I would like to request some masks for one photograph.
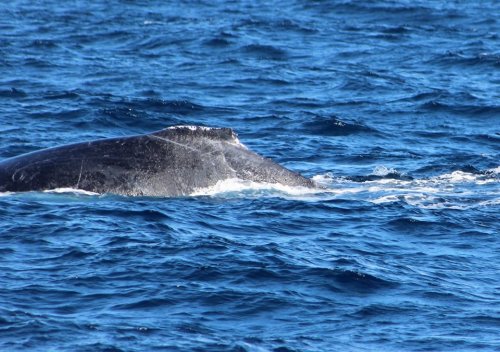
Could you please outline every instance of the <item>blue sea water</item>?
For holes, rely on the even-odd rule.
[[[249,148],[328,187],[321,192],[232,182],[189,197],[171,198],[126,197],[68,192],[0,193],[0,351],[500,351],[500,3],[495,0],[468,1],[396,0],[362,1],[146,1],[136,0],[90,1],[11,1],[0,3],[0,159],[48,147],[80,141],[149,132],[178,124],[232,127]]]

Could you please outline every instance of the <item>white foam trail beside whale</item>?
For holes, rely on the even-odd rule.
[[[237,179],[228,179],[220,181],[214,186],[195,190],[190,196],[245,197],[278,197],[303,200],[304,201],[318,201],[332,199],[340,199],[364,201],[376,204],[402,202],[419,208],[434,209],[467,209],[473,207],[493,206],[500,204],[500,166],[479,174],[456,171],[424,179],[404,180],[389,178],[360,182],[353,181],[342,177],[337,177],[329,173],[315,176],[311,179],[320,187],[312,188],[287,186],[281,184],[261,183]],[[372,174],[380,176],[396,172],[395,170],[382,167],[377,167]]]
[[[337,189],[337,194],[344,198],[368,201],[377,204],[399,202],[401,201],[418,208],[435,209],[445,208],[450,209],[467,209],[472,207],[491,206],[500,204],[500,166],[478,174],[461,171],[456,171],[424,179],[404,180],[389,178],[359,182],[351,181],[343,177],[336,177],[329,173],[312,177],[315,182],[329,188]],[[385,169],[392,173],[394,169]],[[382,167],[375,170],[381,171]]]

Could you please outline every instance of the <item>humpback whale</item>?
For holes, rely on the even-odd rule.
[[[197,126],[175,126],[147,134],[97,140],[45,149],[14,157],[0,161],[0,192],[17,192],[50,190],[60,188],[78,189],[101,194],[105,193],[135,196],[183,196],[192,194],[196,190],[215,185],[218,181],[234,178],[258,182],[275,183],[293,186],[315,187],[314,182],[267,159],[251,151],[239,141],[234,131],[229,128],[213,128]]]

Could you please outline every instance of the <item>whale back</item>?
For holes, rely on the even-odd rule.
[[[59,188],[74,188],[99,193],[110,193],[128,195],[169,196],[189,195],[198,189],[215,185],[219,181],[230,178],[237,178],[259,182],[280,183],[295,186],[314,187],[311,181],[249,150],[239,141],[235,132],[229,128],[214,128],[195,126],[175,126],[148,134],[135,136],[105,139],[45,149],[5,160],[0,163],[0,192],[11,191],[35,191]]]

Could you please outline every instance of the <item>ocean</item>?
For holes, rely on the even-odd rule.
[[[500,351],[500,3],[495,0],[467,1],[399,0],[263,1],[47,0],[41,1],[13,0],[0,4],[0,160],[40,149],[89,140],[146,133],[176,125],[231,127],[247,147],[323,185],[325,189],[312,190],[231,180],[185,197],[130,197],[107,194],[95,195],[75,190],[0,194],[0,351],[246,351],[250,352],[323,351]]]

